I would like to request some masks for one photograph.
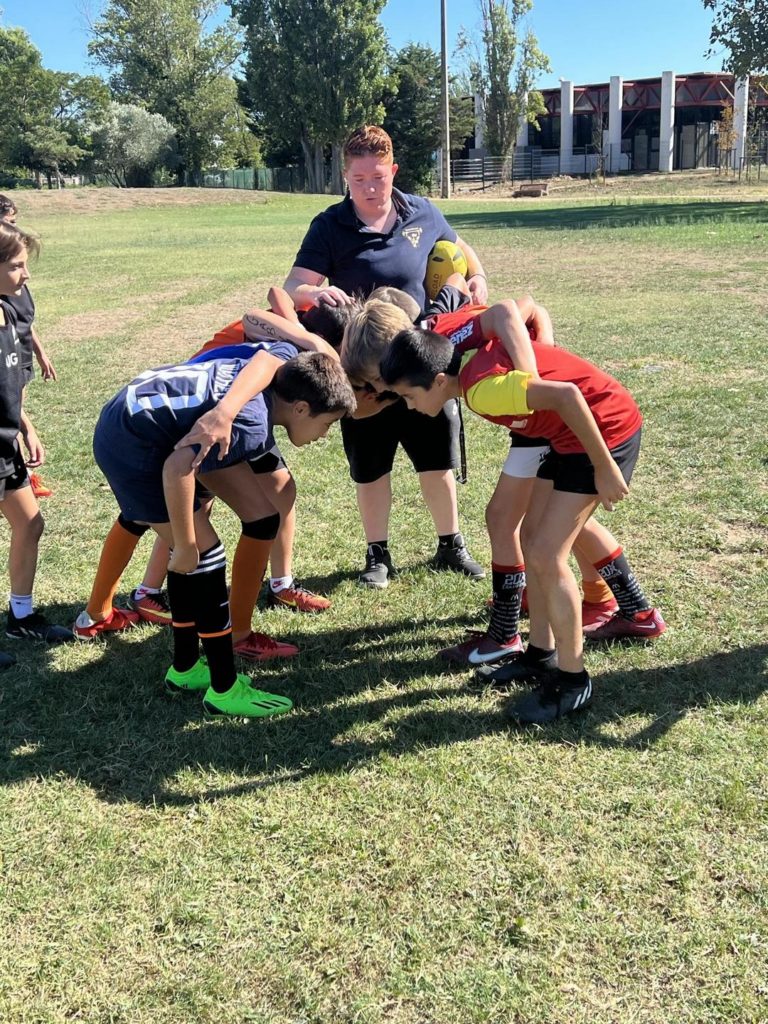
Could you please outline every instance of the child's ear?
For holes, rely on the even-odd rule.
[[[447,376],[445,372],[439,372],[435,377],[432,383],[431,387],[438,387],[436,388],[441,389],[446,386]]]
[[[310,408],[308,403],[303,400],[298,400],[293,402],[293,414],[298,418],[304,418],[310,414]]]

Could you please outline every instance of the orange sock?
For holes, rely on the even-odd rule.
[[[265,573],[273,540],[259,539],[241,534],[232,563],[232,576],[230,594],[230,608],[233,633],[250,632],[252,618]]]
[[[125,527],[118,518],[113,525],[104,543],[86,610],[91,619],[98,621],[106,619],[110,614],[117,589],[123,572],[127,566],[145,529],[141,527],[136,528],[141,532],[133,532]]]
[[[609,587],[603,580],[591,581],[583,580],[582,587],[585,602],[595,604],[601,604],[612,600],[613,596],[612,592]]]

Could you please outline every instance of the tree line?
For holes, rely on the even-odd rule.
[[[434,152],[440,145],[440,60],[433,48],[412,43],[394,52],[378,19],[387,0],[231,0],[228,17],[220,0],[109,0],[90,28],[89,55],[106,77],[56,72],[43,67],[40,53],[23,30],[0,28],[0,170],[0,185],[27,171],[55,183],[63,173],[101,174],[118,186],[152,185],[161,176],[182,183],[205,168],[304,163],[310,190],[342,192],[341,145],[351,129],[363,122],[382,123],[392,135],[401,166],[399,179],[405,189],[420,191],[430,187]],[[451,82],[451,116],[454,153],[474,131],[476,97],[483,111],[486,149],[493,155],[506,155],[514,146],[522,115],[533,121],[543,108],[535,79],[550,66],[527,22],[534,0],[477,0],[478,28],[462,31],[453,62],[458,69]],[[737,4],[721,0],[702,0],[715,11],[711,44],[726,47],[732,65],[764,63],[768,0]]]

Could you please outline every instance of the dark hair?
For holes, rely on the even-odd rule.
[[[458,375],[461,359],[448,338],[431,331],[415,327],[400,331],[393,340],[381,360],[380,373],[383,381],[389,386],[403,382],[410,386],[429,389],[439,373],[446,373],[453,376]]]
[[[325,353],[305,352],[279,366],[271,386],[277,396],[287,402],[305,401],[309,406],[311,415],[315,416],[331,412],[338,412],[350,415],[356,410],[356,401],[352,387],[339,362]]]
[[[332,306],[322,303],[317,306],[310,307],[299,314],[299,319],[306,330],[319,335],[335,349],[340,350],[346,325],[360,308],[357,304],[353,303],[340,306]]]
[[[0,220],[0,263],[4,263],[17,257],[22,250],[26,249],[29,256],[36,256],[39,251],[39,241],[32,235],[7,222]]]
[[[15,214],[18,213],[18,208],[12,199],[8,196],[4,194],[0,194],[0,219],[4,219],[9,213]]]

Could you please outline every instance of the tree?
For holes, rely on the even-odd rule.
[[[533,7],[533,0],[478,0],[481,17],[481,29],[479,43],[463,29],[460,36],[459,49],[468,60],[468,73],[475,90],[483,99],[486,122],[486,142],[491,154],[506,157],[515,145],[521,117],[525,114],[533,124],[543,108],[542,96],[533,89],[538,73],[550,70],[548,58],[540,50],[535,36],[531,30],[524,31],[523,20]]]
[[[386,0],[233,0],[232,8],[246,32],[246,64],[241,96],[251,113],[256,131],[272,147],[301,146],[311,191],[325,192],[324,164],[327,150],[332,156],[332,188],[339,193],[342,189],[341,148],[346,135],[361,123],[380,120],[384,114],[379,99],[383,91],[386,41],[378,16]]]
[[[120,104],[112,102],[101,124],[95,128],[93,137],[94,151],[94,168],[107,176],[108,180],[118,187],[146,187],[154,184],[154,173],[161,168],[172,168],[176,161],[175,139],[173,126],[160,114],[151,114],[138,105]]]
[[[715,55],[725,49],[728,53],[724,67],[738,77],[743,77],[752,73],[768,73],[768,0],[703,0],[705,8],[715,11],[710,37],[710,46],[706,56]]]
[[[107,86],[96,77],[51,71],[43,67],[40,53],[22,30],[16,29],[0,30],[0,120],[4,126],[0,137],[0,160],[7,165],[24,166],[58,181],[62,169],[73,170],[90,149],[89,127],[106,108],[109,97]]]
[[[397,183],[405,192],[427,192],[431,185],[435,151],[441,142],[440,104],[441,92],[440,56],[430,47],[417,44],[409,44],[396,53],[390,67],[388,94],[385,98],[386,114],[382,125],[392,137],[395,156],[399,166]]]
[[[116,97],[127,103],[143,105],[149,111],[162,115],[176,130],[180,157],[178,172],[181,181],[185,171],[198,172],[205,163],[215,157],[221,126],[233,112],[237,94],[229,73],[240,55],[241,43],[237,27],[231,19],[212,28],[209,24],[220,8],[220,0],[109,0],[100,19],[92,27],[88,53],[110,72],[110,84]]]

